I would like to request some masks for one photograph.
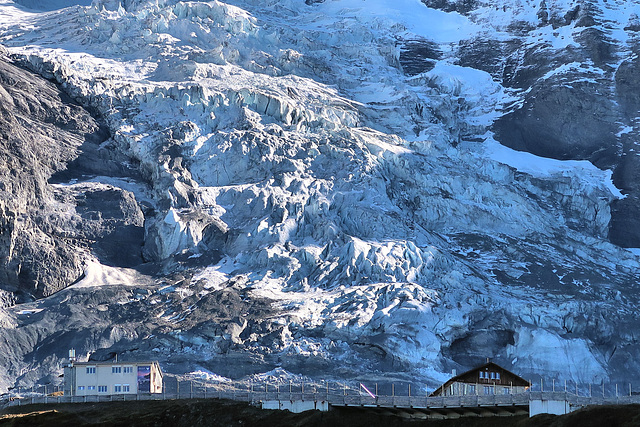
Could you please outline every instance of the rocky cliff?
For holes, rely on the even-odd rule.
[[[87,184],[56,185],[57,180],[108,169],[106,163],[110,161],[120,170],[120,162],[108,158],[117,156],[110,153],[109,131],[52,83],[5,61],[0,62],[0,107],[2,191],[0,201],[1,246],[0,279],[5,291],[14,292],[20,302],[48,296],[68,286],[81,278],[87,252],[92,249],[107,263],[121,265],[141,263],[141,248],[143,237],[143,216],[132,194],[121,189]]]

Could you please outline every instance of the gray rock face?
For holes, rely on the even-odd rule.
[[[413,40],[407,40],[403,41],[400,49],[399,60],[403,71],[408,75],[413,76],[433,69],[435,63],[442,55],[437,44],[425,39],[415,39]]]
[[[71,178],[75,173],[112,172],[122,167],[110,167],[104,156],[92,156],[94,164],[82,162],[83,168],[79,170],[73,167],[78,158],[97,151],[100,144],[104,144],[101,151],[108,152],[108,133],[88,112],[74,102],[49,81],[2,60],[0,67],[0,288],[21,295],[21,299],[37,298],[49,295],[71,284],[83,276],[83,264],[91,251],[108,264],[130,266],[140,264],[143,233],[143,215],[131,193],[114,187],[94,185],[56,185],[49,182],[52,176]]]
[[[640,88],[640,76],[637,57],[638,46],[636,41],[624,45],[614,40],[613,33],[619,30],[607,20],[608,5],[594,1],[582,1],[566,10],[559,7],[553,2],[542,1],[537,14],[537,28],[532,23],[515,21],[505,30],[512,36],[511,40],[478,39],[462,43],[459,48],[460,64],[488,71],[507,88],[511,88],[520,98],[519,103],[496,121],[493,127],[497,139],[506,146],[545,157],[564,160],[588,160],[600,168],[614,170],[614,183],[629,196],[613,204],[609,235],[610,241],[624,247],[639,247],[640,241],[635,213],[639,208],[640,186],[636,177],[638,163],[634,149],[639,133],[636,117],[640,108],[638,95]],[[429,2],[430,6],[447,11],[461,9],[473,19],[481,3],[459,2]],[[551,26],[554,38],[544,40],[526,39],[533,31]],[[625,30],[630,40],[637,39],[633,16]],[[568,35],[574,40],[554,45]]]
[[[545,82],[533,86],[531,91],[523,107],[498,121],[494,128],[501,142],[510,147],[521,151],[525,151],[541,156],[564,160],[577,159],[587,159],[604,168],[610,167],[616,164],[620,153],[620,149],[615,133],[617,131],[615,105],[610,96],[605,93],[597,93],[592,83],[573,83],[570,88],[560,83]]]
[[[479,2],[476,0],[422,0],[422,2],[428,7],[436,9],[440,9],[448,12],[452,12],[454,11],[463,14],[467,14],[478,6]]]

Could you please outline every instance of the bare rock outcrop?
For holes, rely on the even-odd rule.
[[[130,266],[141,263],[141,242],[143,238],[143,216],[133,194],[113,186],[90,184],[84,186],[51,184],[49,179],[56,173],[64,175],[68,163],[91,151],[108,139],[108,132],[84,109],[75,103],[52,83],[34,74],[17,67],[6,61],[0,61],[0,288],[17,294],[21,300],[47,296],[73,283],[83,275],[83,264],[87,256],[93,252],[107,263]],[[127,244],[139,241],[133,255]],[[98,162],[104,169],[105,161]]]

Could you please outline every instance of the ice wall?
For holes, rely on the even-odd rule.
[[[635,325],[633,314],[617,322],[611,316],[619,310],[631,312],[637,301],[630,288],[639,268],[636,256],[606,242],[611,202],[621,195],[610,186],[610,172],[582,166],[552,168],[544,159],[531,158],[540,174],[513,161],[517,153],[491,151],[490,126],[515,99],[486,72],[456,65],[455,45],[473,33],[437,37],[398,16],[383,17],[375,6],[345,1],[308,6],[301,2],[190,2],[97,1],[90,7],[69,9],[57,15],[33,14],[22,19],[38,31],[25,31],[18,25],[2,25],[0,37],[18,61],[61,84],[73,96],[102,114],[119,149],[136,159],[149,186],[153,210],[145,214],[145,261],[161,263],[163,275],[188,270],[196,276],[182,284],[185,296],[202,298],[225,283],[241,283],[246,294],[271,300],[278,312],[261,321],[272,326],[256,333],[247,322],[235,321],[229,339],[243,351],[262,351],[289,360],[302,354],[343,361],[353,358],[376,369],[417,372],[431,379],[490,356],[515,370],[595,382],[619,369],[610,365],[613,348],[629,341],[613,328],[589,329],[594,323]],[[399,40],[417,36],[434,39],[443,53],[430,70],[408,77],[399,61]],[[175,334],[196,354],[224,354],[229,349],[198,329]],[[452,25],[464,25],[465,17],[442,12],[437,17]],[[401,2],[409,12],[425,6],[417,2]],[[165,316],[178,329],[182,317],[172,313]],[[167,343],[158,345],[159,352],[169,352]]]

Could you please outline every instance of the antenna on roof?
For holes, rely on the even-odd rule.
[[[488,363],[490,362],[490,358],[488,356],[486,359],[487,364]]]
[[[76,353],[75,349],[70,349],[69,352],[69,361],[72,363],[76,361]]]

